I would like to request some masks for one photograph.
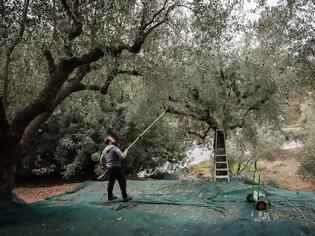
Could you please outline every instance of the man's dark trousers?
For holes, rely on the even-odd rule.
[[[108,197],[109,199],[113,197],[113,189],[115,182],[115,180],[117,180],[120,186],[122,197],[125,198],[127,197],[126,188],[126,179],[124,175],[120,166],[114,166],[108,168],[108,185],[107,189],[108,193]]]

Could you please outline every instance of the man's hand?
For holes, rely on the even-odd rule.
[[[123,155],[126,156],[127,156],[128,152],[128,148],[124,150]]]

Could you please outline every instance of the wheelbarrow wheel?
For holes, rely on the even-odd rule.
[[[256,203],[255,208],[256,206],[256,209],[260,211],[261,210],[266,210],[267,208],[267,203],[265,199],[263,198],[259,198],[257,202]]]
[[[251,193],[247,195],[246,200],[248,202],[254,202],[253,195],[252,193]]]

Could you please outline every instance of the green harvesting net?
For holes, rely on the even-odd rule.
[[[258,235],[315,235],[315,195],[311,192],[305,192],[289,191],[265,186],[265,191],[272,204],[268,211],[256,211],[254,205],[245,201],[246,196],[251,190],[251,186],[236,181],[228,183],[220,183],[201,181],[159,181],[150,180],[146,181],[128,181],[128,193],[133,196],[134,200],[125,204],[119,199],[112,202],[107,202],[106,187],[107,182],[96,182],[90,181],[83,183],[73,190],[62,194],[52,196],[43,201],[27,204],[18,201],[2,204],[0,212],[0,235],[134,235],[247,235],[251,236]],[[119,194],[118,184],[116,184],[114,191]],[[2,196],[2,202],[5,202],[5,196]]]

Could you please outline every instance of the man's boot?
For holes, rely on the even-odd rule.
[[[118,198],[115,196],[108,196],[108,200],[111,201],[115,200],[116,199]]]
[[[128,196],[124,196],[126,197],[123,197],[123,202],[127,202],[133,199],[131,198],[133,197]]]

